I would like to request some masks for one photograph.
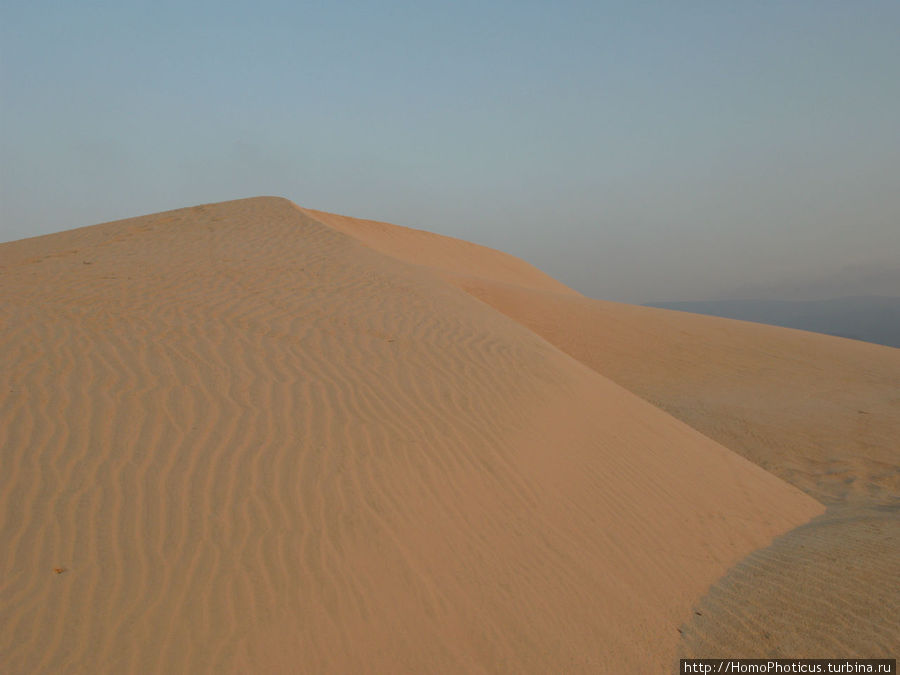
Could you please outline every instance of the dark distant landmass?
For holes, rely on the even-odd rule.
[[[732,300],[686,301],[647,303],[648,306],[749,321],[816,332],[900,348],[900,297],[872,296],[855,296],[813,301],[755,300],[740,299]]]

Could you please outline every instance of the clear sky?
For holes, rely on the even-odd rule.
[[[190,205],[265,194],[284,196],[304,206],[404,224],[477,241],[521,256],[591,296],[632,302],[710,298],[772,283],[803,283],[855,270],[900,268],[900,1],[801,0],[622,1],[366,2],[0,0],[0,241]]]

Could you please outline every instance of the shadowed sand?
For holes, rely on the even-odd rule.
[[[723,441],[671,405],[591,361],[504,304],[498,287],[556,302],[593,303],[510,255],[435,235],[303,210],[280,198],[258,198],[179,210],[0,245],[3,385],[0,389],[0,664],[5,672],[668,672],[681,647],[679,630],[709,587],[742,559],[823,512],[820,503],[719,443]],[[877,447],[853,471],[866,473],[849,493],[885,498],[893,483],[871,467],[893,461]],[[850,349],[845,388],[861,381],[858,366],[880,372],[891,357]],[[653,360],[653,340],[632,348],[637,372],[668,366],[672,383],[684,372]],[[874,393],[868,403],[876,442],[893,409]],[[602,331],[583,338],[603,350]],[[746,324],[726,322],[739,341]],[[580,308],[564,321],[582,322]]]
[[[680,650],[683,657],[743,655],[762,657],[821,658],[825,655],[838,658],[895,658],[900,648],[900,592],[896,591],[900,574],[900,512],[893,506],[857,506],[831,507],[827,513],[779,538],[772,546],[752,554],[736,566],[704,597],[683,629],[684,640]]]

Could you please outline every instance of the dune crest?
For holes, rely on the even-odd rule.
[[[462,242],[435,256],[444,273],[397,260],[397,247],[387,256],[281,198],[256,198],[167,212],[0,245],[2,348],[5,385],[0,390],[0,607],[0,663],[7,672],[553,672],[666,671],[678,651],[678,628],[701,595],[738,560],[823,511],[819,503],[563,352],[527,328],[447,282],[445,274],[492,264],[481,279],[520,280],[525,288],[553,288],[550,278],[497,252],[475,255]]]
[[[460,275],[491,281],[505,283],[528,289],[554,292],[575,296],[580,294],[526,262],[509,254],[463,240],[384,222],[360,219],[308,209],[300,209],[319,222],[349,235],[375,250],[405,262],[421,266],[437,272],[445,278],[453,279]]]

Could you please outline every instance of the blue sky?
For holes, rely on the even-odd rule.
[[[843,271],[900,265],[900,2],[763,1],[655,2],[86,2],[1,2],[0,24],[0,241],[189,205],[264,194],[281,195],[307,207],[396,222],[469,239],[518,254],[591,296],[629,301],[716,297],[744,287],[828,277]]]

